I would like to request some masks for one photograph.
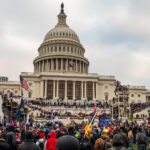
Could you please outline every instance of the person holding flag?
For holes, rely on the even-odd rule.
[[[91,135],[92,133],[94,120],[96,116],[97,111],[96,108],[96,104],[94,104],[94,111],[93,116],[91,120],[89,122],[85,127],[84,130],[85,130],[85,134],[84,137],[87,137],[89,140],[91,137]]]
[[[24,88],[27,92],[29,88],[26,82],[22,76],[20,75],[21,91],[21,99],[20,104],[18,110],[16,114],[16,117],[18,117],[25,111],[25,107],[23,97],[23,92],[22,88]]]
[[[18,117],[25,111],[24,100],[22,98],[18,109],[18,110],[16,114],[16,117]]]

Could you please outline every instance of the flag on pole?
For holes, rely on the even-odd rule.
[[[91,138],[93,127],[94,120],[96,115],[97,110],[96,109],[96,104],[94,104],[94,110],[93,115],[91,119],[87,125],[86,125],[84,129],[85,131],[85,138],[86,136],[89,140]]]
[[[18,117],[25,111],[24,100],[22,98],[18,109],[18,110],[16,114],[16,117]]]
[[[25,89],[27,91],[29,88],[26,81],[24,79],[20,74],[20,79],[21,87]]]
[[[135,123],[132,116],[131,115],[130,113],[129,116],[129,121],[133,123]]]
[[[55,117],[54,119],[53,109],[51,112],[51,121],[53,126],[55,123],[55,119],[54,121]]]
[[[72,68],[73,66],[75,63],[75,61],[74,63],[71,59],[69,62],[69,63]]]

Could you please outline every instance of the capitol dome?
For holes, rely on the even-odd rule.
[[[78,42],[80,42],[78,37],[76,33],[71,29],[67,26],[61,26],[59,25],[57,26],[51,30],[47,33],[44,39],[44,42],[51,40],[60,39],[65,39],[72,40]]]
[[[61,6],[61,10],[58,16],[58,22],[56,26],[47,33],[45,37],[43,42],[38,49],[39,56],[37,56],[33,62],[34,66],[34,71],[35,73],[48,72],[61,72],[82,73],[88,73],[88,70],[89,62],[84,56],[85,50],[80,42],[80,41],[76,33],[71,29],[69,27],[66,22],[66,18],[67,18],[66,14],[64,12],[64,6],[62,2]]]

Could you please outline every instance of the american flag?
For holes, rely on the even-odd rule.
[[[20,74],[20,79],[21,87],[25,89],[26,90],[30,89],[29,88],[26,81],[24,79]]]
[[[75,63],[75,61],[74,63],[71,59],[69,62],[69,64],[73,66]]]

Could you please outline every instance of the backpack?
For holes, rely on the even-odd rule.
[[[104,142],[102,150],[107,150],[111,148],[112,148],[112,144],[110,143],[109,139],[105,140],[104,141]]]
[[[145,140],[144,135],[143,133],[138,133],[137,135],[137,139],[136,139],[139,145],[140,144],[145,144]]]
[[[40,145],[39,146],[41,150],[45,149],[44,148],[44,143],[42,142],[38,144]]]

